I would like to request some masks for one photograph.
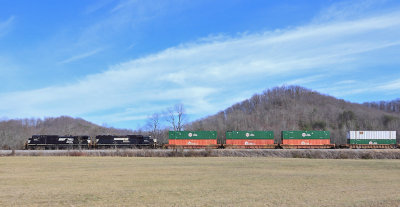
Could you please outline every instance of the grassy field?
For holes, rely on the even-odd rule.
[[[0,157],[0,206],[396,206],[400,206],[400,160],[332,160],[304,159],[215,157],[211,158],[146,158],[124,157]]]

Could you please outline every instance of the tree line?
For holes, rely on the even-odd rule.
[[[366,102],[362,104],[367,107],[380,110],[392,113],[399,113],[400,115],[400,99],[396,99],[398,100],[388,101],[370,102]]]

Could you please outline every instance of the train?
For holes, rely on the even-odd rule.
[[[224,143],[217,143],[217,131],[169,131],[168,140],[168,144],[159,144],[156,139],[150,136],[138,135],[96,135],[93,140],[90,136],[84,135],[80,136],[38,135],[34,135],[27,140],[25,144],[25,149],[101,149],[148,148],[152,149],[159,148],[168,148],[172,149],[181,148],[194,149],[211,148],[234,149],[333,149],[337,148],[360,149],[391,149],[400,148],[396,141],[396,131],[349,131],[347,134],[347,144],[336,145],[331,142],[330,131],[282,131],[279,143],[275,142],[275,136],[273,131],[226,131]]]

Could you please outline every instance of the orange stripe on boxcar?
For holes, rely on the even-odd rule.
[[[169,139],[169,145],[177,145],[184,146],[189,145],[187,146],[194,145],[217,145],[217,140],[211,139],[203,139],[205,140],[199,139]]]
[[[283,143],[281,144],[292,145],[323,145],[330,144],[330,140],[328,139],[283,139]]]
[[[231,145],[269,145],[274,144],[274,140],[272,139],[227,139],[226,142],[226,144]]]

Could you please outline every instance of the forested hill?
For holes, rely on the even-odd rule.
[[[56,118],[34,119],[30,119],[6,120],[0,122],[0,149],[18,149],[22,147],[27,138],[33,135],[38,134],[72,135],[88,135],[93,136],[101,134],[130,134],[134,133],[130,130],[126,130],[104,127],[97,125],[79,118],[73,118],[65,116]]]
[[[299,86],[285,86],[267,90],[260,94],[256,94],[250,98],[234,105],[214,115],[193,122],[186,126],[186,129],[197,130],[216,130],[221,140],[227,130],[273,130],[275,134],[275,139],[279,141],[281,130],[327,130],[331,131],[331,137],[334,143],[343,145],[346,141],[346,135],[348,130],[396,130],[399,135],[400,125],[400,113],[396,112],[392,113],[377,109],[373,104],[360,104],[352,103],[316,92]]]
[[[400,114],[400,99],[396,99],[398,100],[388,101],[370,102],[366,102],[362,105],[368,106],[366,107],[382,110],[387,112]]]

